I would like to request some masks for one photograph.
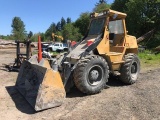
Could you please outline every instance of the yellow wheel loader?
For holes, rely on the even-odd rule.
[[[136,82],[139,74],[140,68],[140,63],[139,59],[137,55],[138,49],[136,38],[133,36],[127,35],[126,25],[125,22],[126,14],[109,9],[107,9],[100,13],[93,13],[90,15],[91,21],[86,35],[80,42],[76,44],[74,48],[67,53],[58,55],[56,58],[45,59],[43,58],[39,63],[36,58],[38,57],[34,56],[28,61],[24,61],[22,65],[17,79],[16,86],[19,91],[32,106],[36,111],[58,106],[62,104],[67,92],[74,85],[82,92],[88,94],[95,94],[100,92],[105,86],[108,80],[110,74],[116,75],[120,80],[126,84],[132,84]]]

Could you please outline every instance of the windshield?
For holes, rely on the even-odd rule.
[[[92,20],[89,30],[89,35],[97,35],[101,33],[105,22],[105,18],[98,18],[100,19],[96,19]]]
[[[54,46],[59,46],[59,44],[54,44]]]

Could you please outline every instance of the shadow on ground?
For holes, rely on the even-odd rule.
[[[7,86],[6,89],[9,94],[14,102],[17,109],[22,112],[28,114],[33,114],[37,113],[25,99],[18,91],[15,86]],[[119,80],[116,77],[112,76],[114,77],[110,77],[106,87],[105,89],[112,87],[121,87],[125,85]],[[67,93],[66,98],[84,97],[87,96],[87,95],[81,92],[74,86],[70,91],[71,92]],[[40,110],[39,112],[41,112]]]
[[[81,97],[85,97],[87,95],[85,94],[80,91],[74,86],[70,91],[70,92],[67,93],[66,97],[69,98]]]
[[[112,87],[121,87],[126,85],[118,79],[118,76],[116,76],[110,75],[110,76],[107,83],[106,82],[107,86]]]

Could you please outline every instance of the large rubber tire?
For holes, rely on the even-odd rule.
[[[124,59],[125,61],[122,65],[120,71],[121,75],[120,76],[120,80],[126,84],[132,84],[136,82],[140,71],[140,61],[137,55],[135,54],[128,53],[130,54],[125,55]]]
[[[107,63],[104,58],[94,55],[90,55],[92,56],[88,56],[82,59],[78,62],[77,66],[74,71],[73,78],[74,76],[74,82],[77,88],[82,92],[88,94],[94,94],[98,93],[106,86],[106,82],[108,82],[109,72],[109,68]]]

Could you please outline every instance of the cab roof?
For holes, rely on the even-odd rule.
[[[112,18],[113,20],[116,19],[125,19],[127,15],[126,13],[119,12],[114,10],[108,9],[104,10],[103,12],[99,13],[94,13],[96,12],[92,13],[91,13],[90,17],[93,18],[100,17],[109,16],[111,20]]]

